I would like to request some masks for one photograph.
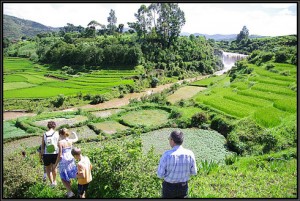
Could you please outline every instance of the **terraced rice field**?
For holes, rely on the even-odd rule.
[[[135,83],[131,77],[137,74],[134,70],[101,70],[88,74],[74,75],[76,76],[67,75],[63,72],[59,71],[56,72],[48,71],[47,67],[38,65],[33,63],[27,59],[21,58],[5,58],[3,63],[4,71],[4,99],[11,99],[15,98],[24,99],[43,98],[54,97],[60,94],[67,95],[75,95],[80,92],[84,95],[87,94],[103,94],[109,92],[113,87],[121,85],[131,85]],[[64,77],[65,81],[55,78],[44,76],[50,72],[59,77]]]
[[[279,64],[275,63],[275,69],[280,71],[277,73],[271,72],[264,69],[264,67],[259,67],[252,64],[248,65],[254,69],[253,73],[246,78],[246,80],[232,82],[229,86],[221,84],[217,86],[213,86],[207,91],[205,93],[201,92],[193,98],[194,100],[199,103],[203,104],[215,111],[238,118],[248,117],[253,118],[256,122],[265,127],[273,127],[278,125],[286,118],[290,115],[294,115],[297,109],[296,104],[296,92],[289,87],[296,82],[295,74],[296,70],[296,66],[288,64]],[[287,71],[287,70],[291,71],[290,75],[283,75],[282,71]]]
[[[191,83],[192,86],[197,86],[208,87],[209,85],[213,85],[215,83],[219,82],[219,81],[224,79],[227,76],[225,75],[221,75],[219,76],[212,76],[208,78],[196,81],[196,82]]]

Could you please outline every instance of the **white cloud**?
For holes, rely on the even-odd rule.
[[[179,7],[184,11],[186,19],[186,23],[182,29],[182,32],[212,34],[238,34],[244,25],[249,29],[250,34],[277,36],[278,35],[297,34],[296,3],[247,3],[224,3],[220,4],[212,3],[179,3]],[[134,14],[143,3],[53,3],[4,3],[4,14],[6,14],[38,22],[47,26],[58,27],[65,26],[68,22],[77,26],[79,25],[86,27],[91,20],[95,20],[103,24],[107,24],[107,18],[111,9],[115,9],[117,20],[117,24],[124,24],[127,28],[127,22],[132,22],[136,20]],[[145,4],[147,7],[150,3]]]

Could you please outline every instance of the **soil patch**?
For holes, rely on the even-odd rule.
[[[199,92],[204,90],[207,88],[205,87],[187,86],[180,88],[173,94],[167,97],[167,100],[171,103],[173,104],[181,100],[185,100],[191,98]]]
[[[109,110],[107,110],[101,111],[93,112],[91,113],[97,117],[104,118],[105,118],[117,113],[121,112],[123,110],[119,109],[113,109]]]
[[[60,118],[48,119],[34,122],[35,125],[40,126],[46,126],[49,121],[54,121],[56,123],[56,127],[60,127],[59,126],[67,124],[71,126],[77,123],[82,122],[87,120],[88,118],[85,116],[77,115],[79,116],[77,116],[73,118],[65,119],[67,118]]]
[[[34,116],[37,114],[33,113],[29,113],[16,111],[13,111],[9,112],[3,112],[3,120],[8,120],[15,119],[20,117],[29,116]]]

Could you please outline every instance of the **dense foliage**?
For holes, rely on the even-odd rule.
[[[41,34],[33,38],[12,44],[5,39],[5,56],[15,56],[27,58],[4,58],[4,89],[5,107],[23,109],[29,105],[39,114],[33,117],[25,117],[3,122],[5,134],[3,169],[3,193],[5,198],[63,198],[65,190],[59,178],[57,187],[53,189],[41,182],[42,167],[39,163],[36,150],[40,140],[39,135],[46,130],[46,122],[50,120],[57,122],[58,128],[66,127],[79,133],[80,140],[76,143],[91,160],[93,178],[88,191],[88,198],[159,198],[161,194],[161,180],[157,178],[156,171],[160,155],[169,148],[167,137],[172,130],[181,129],[185,134],[184,146],[194,151],[197,159],[198,173],[189,180],[189,197],[194,198],[297,198],[297,114],[296,90],[297,60],[296,53],[297,41],[295,36],[270,37],[250,40],[248,30],[245,25],[234,41],[218,42],[195,36],[179,37],[180,29],[185,23],[184,14],[176,3],[153,3],[148,6],[142,5],[135,14],[136,22],[128,23],[132,29],[123,34],[123,24],[116,25],[117,15],[112,9],[109,14],[107,27],[92,19],[87,28],[68,24],[57,34]],[[211,74],[223,65],[217,55],[223,55],[220,49],[248,54],[247,59],[236,62],[228,74],[197,81],[190,86],[176,84],[160,93],[151,93],[138,99],[131,99],[129,105],[113,111],[87,109],[85,110],[45,113],[43,108],[64,108],[88,102],[92,104],[102,103],[113,97],[122,98],[125,93],[131,93],[150,86],[154,88],[162,83],[173,82],[188,75]],[[37,102],[33,98],[42,97],[49,99]],[[76,182],[72,182],[72,191],[77,192]],[[51,65],[42,65],[29,62],[27,57],[33,61]],[[26,151],[27,156],[22,158],[21,151]],[[25,97],[30,100],[14,100]],[[206,87],[202,92],[199,86]]]

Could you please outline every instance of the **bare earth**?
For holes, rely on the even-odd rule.
[[[61,111],[75,111],[79,108],[84,109],[103,109],[116,108],[124,106],[129,104],[129,100],[132,99],[140,99],[141,97],[156,93],[163,91],[163,90],[171,87],[174,83],[170,83],[170,84],[161,85],[156,87],[157,88],[146,88],[144,92],[127,94],[122,98],[116,98],[103,103],[98,104],[94,105],[88,105],[77,107],[75,107],[63,110]],[[15,112],[4,112],[3,115],[3,120],[8,120],[15,119],[19,117],[28,116],[33,116],[37,115],[35,113]],[[209,76],[198,76],[200,77],[185,79],[186,80],[184,81],[191,82],[205,78]],[[181,84],[184,80],[181,80],[176,83]]]

